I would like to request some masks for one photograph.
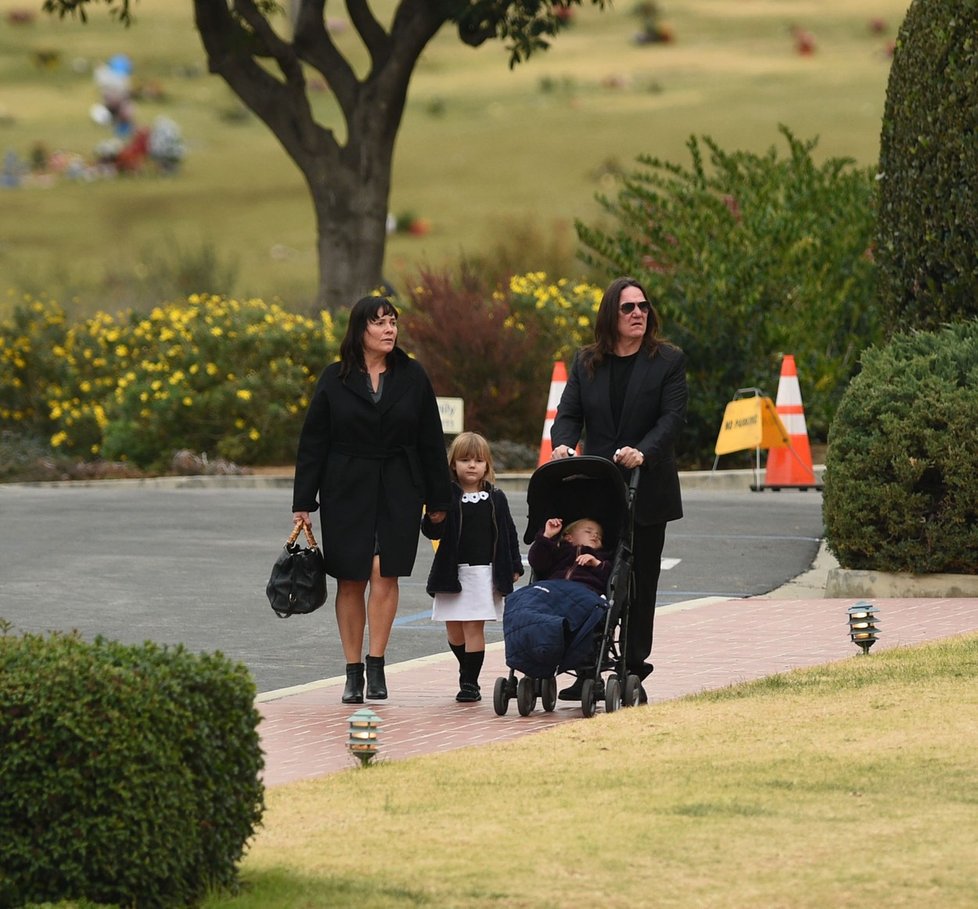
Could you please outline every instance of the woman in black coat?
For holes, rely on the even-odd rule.
[[[337,579],[336,616],[346,661],[347,683],[342,697],[343,703],[363,703],[365,668],[367,699],[387,698],[384,656],[398,604],[398,577],[411,575],[417,551],[419,522],[424,508],[434,522],[441,521],[451,501],[451,487],[441,422],[433,389],[423,368],[397,347],[397,310],[386,297],[365,297],[352,307],[338,362],[327,367],[320,376],[299,439],[293,494],[294,521],[310,522],[310,513],[321,507],[322,540],[327,573]],[[369,646],[365,665],[363,661],[364,633],[369,625]]]
[[[623,470],[641,469],[634,507],[634,570],[637,592],[629,610],[625,656],[627,671],[645,679],[654,667],[647,661],[651,653],[655,604],[666,523],[683,517],[682,502],[674,446],[685,420],[688,395],[684,353],[661,338],[659,318],[644,288],[634,278],[619,277],[609,285],[601,301],[595,323],[595,341],[576,353],[551,431],[554,459],[570,456],[583,436],[585,454],[605,457],[618,463]],[[580,699],[579,683],[559,693],[563,700]],[[643,702],[648,698],[643,688],[639,696]]]

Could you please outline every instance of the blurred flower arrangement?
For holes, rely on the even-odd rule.
[[[339,345],[333,320],[326,312],[318,320],[288,312],[275,303],[192,294],[183,302],[160,305],[145,315],[128,310],[116,316],[101,312],[81,322],[69,324],[61,307],[51,302],[26,299],[0,327],[0,428],[46,437],[56,451],[85,459],[101,458],[125,460],[150,469],[165,466],[178,448],[206,452],[213,456],[249,464],[290,462],[302,419],[318,374],[336,355]]]

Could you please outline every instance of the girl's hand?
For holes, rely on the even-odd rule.
[[[576,559],[576,564],[583,567],[591,567],[598,566],[600,563],[598,559],[592,554],[581,554]]]
[[[546,521],[543,533],[546,538],[551,539],[561,532],[563,525],[563,521],[559,518],[551,518]]]
[[[429,512],[428,516],[432,523],[437,524],[441,523],[446,518],[446,512],[442,511],[437,511],[435,512]]]
[[[518,582],[521,576],[519,573],[514,573],[513,577],[513,581],[514,585]]]
[[[311,525],[310,512],[299,511],[293,513],[293,524]]]

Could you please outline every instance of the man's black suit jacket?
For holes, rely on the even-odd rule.
[[[637,356],[627,387],[618,425],[614,425],[611,404],[611,367],[607,360],[596,368],[592,378],[582,363],[580,351],[574,358],[551,431],[552,446],[566,445],[573,449],[582,440],[584,453],[612,459],[616,450],[625,446],[640,449],[644,457],[635,505],[635,521],[643,526],[680,519],[683,513],[680,486],[674,446],[685,420],[688,394],[685,370],[686,355],[678,348],[661,344],[650,358],[643,349]]]

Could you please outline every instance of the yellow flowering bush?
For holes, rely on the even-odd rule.
[[[55,303],[26,298],[15,306],[10,317],[0,322],[0,427],[27,435],[46,437],[51,431],[46,394],[49,384],[63,380],[64,366],[55,352],[62,349],[67,326],[64,310]]]
[[[506,291],[496,290],[497,299],[508,301],[510,313],[505,326],[525,332],[531,324],[540,331],[550,349],[551,359],[569,362],[578,348],[592,342],[594,321],[603,293],[603,288],[584,282],[549,278],[543,271],[511,276]]]
[[[128,460],[144,468],[161,468],[177,449],[188,449],[247,464],[290,461],[311,391],[323,366],[335,358],[338,343],[332,318],[327,313],[317,320],[288,312],[278,305],[254,299],[242,301],[213,295],[191,295],[186,301],[158,306],[146,315],[127,310],[117,316],[101,312],[80,323],[65,327],[45,356],[32,345],[40,363],[33,372],[43,378],[34,396],[43,395],[45,414],[41,421],[37,400],[17,399],[17,413],[31,413],[36,425],[44,425],[53,449],[78,457]],[[24,345],[13,336],[16,326],[0,326],[0,351],[23,351]],[[7,368],[0,376],[3,399],[7,400]],[[0,427],[15,421],[13,407],[9,417],[0,413]],[[25,356],[6,358],[15,364]]]

